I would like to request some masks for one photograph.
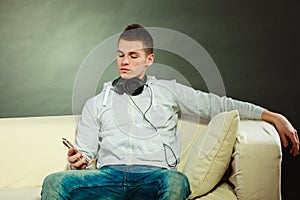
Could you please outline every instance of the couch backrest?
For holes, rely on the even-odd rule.
[[[72,142],[74,139],[76,123],[76,118],[73,116],[53,116],[49,117],[39,117],[17,118],[4,118],[0,119],[0,151],[2,152],[0,176],[0,188],[7,188],[30,187],[40,186],[45,176],[52,172],[58,171],[66,168],[66,164],[67,160],[66,155],[67,149],[62,143],[62,137],[69,138]]]
[[[5,163],[1,164],[0,177],[0,188],[8,188],[31,187],[41,186],[44,177],[53,172],[66,169],[67,163],[67,149],[62,143],[62,136],[73,142],[75,138],[76,126],[79,116],[67,115],[69,116],[55,116],[39,117],[17,118],[4,118],[0,119],[0,150],[2,154],[1,162],[5,161]],[[181,163],[184,163],[185,157],[194,138],[204,126],[198,126],[198,123],[192,122],[185,120],[180,120],[178,124],[182,134],[182,153]]]

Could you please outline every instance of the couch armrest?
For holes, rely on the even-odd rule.
[[[276,200],[281,199],[281,160],[282,156],[280,140],[279,136],[275,128],[270,124],[263,121],[245,120],[241,120],[237,141],[234,148],[232,164],[232,173],[229,179],[231,183],[235,186],[235,191],[237,195],[238,199],[269,199]]]

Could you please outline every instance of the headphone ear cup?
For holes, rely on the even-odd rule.
[[[120,77],[116,79],[115,79],[112,84],[114,88],[115,91],[119,94],[124,94],[125,90],[124,89],[125,79],[124,79]]]
[[[138,78],[133,78],[126,80],[124,84],[124,89],[125,93],[129,94],[130,95],[136,95],[141,94],[142,90],[143,92],[143,87],[144,83]]]

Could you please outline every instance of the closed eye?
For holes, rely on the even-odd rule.
[[[118,50],[117,52],[117,56],[120,57],[124,57],[124,53],[122,51]]]
[[[137,59],[139,57],[139,53],[135,52],[130,52],[128,53],[132,59]],[[118,57],[120,57],[120,58],[125,56],[125,53],[121,52],[123,51],[118,51]]]

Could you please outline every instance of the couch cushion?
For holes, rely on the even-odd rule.
[[[0,189],[0,199],[3,200],[40,200],[41,198],[40,194],[41,188],[39,187],[34,187],[28,188],[24,187],[24,188],[4,189]]]
[[[192,146],[186,163],[183,169],[183,173],[189,178],[192,193],[189,198],[193,198],[203,195],[213,189],[219,182],[223,176],[228,167],[230,162],[234,144],[236,140],[239,122],[239,118],[238,111],[234,110],[235,111],[225,112],[221,113],[212,118],[208,125],[204,130],[195,140]]]
[[[237,197],[233,189],[230,185],[225,182],[221,183],[212,191],[208,193],[203,196],[193,199],[195,200],[237,200]]]

